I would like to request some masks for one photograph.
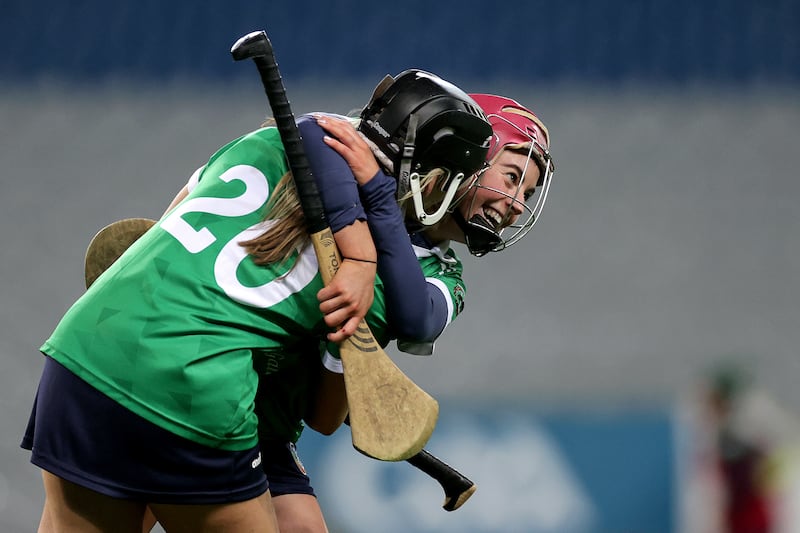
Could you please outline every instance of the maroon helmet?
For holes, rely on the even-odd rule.
[[[554,165],[549,151],[550,139],[548,130],[536,115],[513,99],[489,94],[470,94],[469,96],[480,106],[493,128],[493,132],[486,160],[490,166],[506,148],[528,153],[528,159],[536,164],[540,172],[535,193],[523,203],[515,199],[521,206],[523,213],[514,223],[498,229],[496,224],[489,221],[480,215],[475,215],[468,221],[457,215],[456,220],[464,231],[468,247],[471,253],[480,256],[492,251],[499,251],[522,239],[533,226],[540,214],[546,199],[554,171]],[[480,187],[489,188],[481,184],[481,172],[470,188]],[[502,191],[491,189],[497,193],[506,194]],[[524,185],[520,181],[519,188]],[[512,216],[510,211],[506,216]]]

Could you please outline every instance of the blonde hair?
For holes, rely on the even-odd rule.
[[[255,264],[262,266],[278,263],[282,264],[289,260],[295,251],[304,246],[308,239],[305,221],[294,184],[291,170],[283,175],[270,195],[262,222],[271,222],[262,234],[252,239],[239,243],[251,257]],[[260,127],[274,127],[276,123],[275,119],[267,116]]]
[[[306,244],[308,237],[306,223],[293,181],[291,172],[287,172],[280,180],[270,196],[267,205],[264,221],[270,221],[271,225],[259,236],[239,243],[252,258],[257,265],[265,265],[287,262],[294,252]]]

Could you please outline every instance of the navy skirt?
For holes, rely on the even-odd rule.
[[[229,451],[212,448],[178,436],[155,425],[125,408],[95,389],[50,357],[47,357],[29,421],[21,446],[31,451],[31,462],[54,475],[108,496],[145,502],[177,504],[214,504],[249,500],[264,493],[268,487],[259,446],[243,451]]]

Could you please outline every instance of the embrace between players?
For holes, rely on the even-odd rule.
[[[401,351],[430,355],[435,340],[463,308],[462,264],[449,242],[462,242],[474,256],[499,251],[522,238],[533,226],[545,201],[553,171],[547,130],[533,113],[512,99],[486,94],[468,94],[431,73],[412,69],[382,81],[357,119],[324,113],[301,116],[297,122],[327,217],[344,261],[331,283],[323,288],[277,130],[267,125],[221,147],[190,179],[158,223],[117,260],[67,312],[41,350],[47,356],[23,445],[42,472],[46,498],[39,531],[148,532],[157,519],[167,532],[326,531],[324,518],[294,446],[305,425],[329,435],[346,420],[347,406],[337,344],[352,334],[363,317],[382,346],[395,339]]]

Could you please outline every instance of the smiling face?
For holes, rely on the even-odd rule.
[[[491,94],[471,94],[472,98],[483,110],[493,129],[487,161],[493,166],[472,179],[470,188],[454,201],[455,209],[452,213],[450,226],[457,226],[461,233],[449,232],[447,238],[465,243],[472,255],[481,256],[489,252],[498,252],[521,240],[532,228],[538,219],[546,200],[554,171],[553,161],[549,151],[550,137],[548,130],[533,112],[513,99]]]
[[[475,216],[483,218],[489,228],[498,233],[502,230],[514,224],[526,209],[525,203],[535,192],[541,171],[528,155],[527,150],[517,150],[505,149],[485,171],[480,174],[477,184],[460,203],[458,208],[465,220],[473,220]]]

